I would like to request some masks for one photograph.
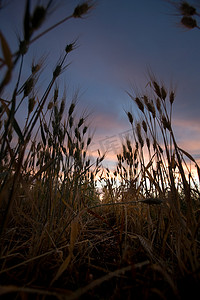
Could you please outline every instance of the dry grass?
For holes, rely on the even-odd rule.
[[[199,280],[200,236],[199,226],[200,222],[199,188],[186,162],[189,160],[196,168],[199,181],[200,170],[194,158],[188,153],[178,147],[173,130],[172,121],[172,109],[175,98],[175,91],[169,90],[151,74],[149,81],[149,93],[136,97],[127,92],[141,113],[139,121],[128,111],[127,115],[133,131],[134,141],[127,140],[122,146],[122,153],[117,156],[118,165],[114,173],[106,170],[107,176],[99,176],[104,184],[101,196],[95,182],[96,175],[103,170],[101,165],[104,155],[98,157],[95,162],[91,162],[88,153],[92,138],[88,130],[88,115],[77,115],[77,93],[67,106],[64,94],[61,96],[55,81],[67,65],[68,54],[76,47],[75,43],[68,44],[63,55],[54,71],[50,82],[40,99],[35,96],[35,89],[42,66],[42,60],[33,64],[30,77],[22,84],[23,59],[29,45],[33,43],[32,35],[41,25],[49,7],[35,7],[34,14],[42,10],[41,18],[31,23],[26,20],[31,16],[27,5],[24,18],[24,37],[19,45],[19,50],[12,54],[2,32],[0,37],[3,50],[1,66],[5,71],[0,87],[2,94],[0,112],[1,121],[0,152],[0,225],[0,294],[1,298],[26,299],[112,299],[152,298],[159,299],[193,297],[198,291]],[[9,100],[3,98],[3,92],[11,78],[11,73],[19,65],[19,73]],[[17,119],[17,112],[25,98],[28,102],[26,121],[21,128]],[[65,19],[80,17],[92,8],[91,3],[85,1],[85,5],[75,8],[74,13]],[[53,25],[49,30],[62,23]]]

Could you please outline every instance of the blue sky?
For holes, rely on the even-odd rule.
[[[80,110],[86,108],[92,112],[92,126],[95,130],[93,149],[98,148],[107,137],[115,141],[120,152],[120,134],[130,129],[129,124],[124,110],[137,111],[124,90],[130,90],[132,84],[143,91],[148,82],[147,73],[147,68],[151,68],[157,78],[165,83],[166,87],[176,86],[176,99],[174,105],[173,122],[177,139],[181,146],[192,154],[198,159],[200,158],[200,120],[199,116],[200,108],[199,94],[200,84],[200,33],[198,29],[188,30],[178,25],[180,18],[175,15],[175,10],[166,0],[142,0],[138,1],[130,0],[97,0],[95,7],[86,19],[73,19],[57,28],[33,44],[26,58],[26,67],[28,75],[33,57],[37,59],[42,55],[47,55],[46,68],[39,85],[41,90],[46,85],[61,54],[66,45],[77,38],[79,46],[70,56],[71,65],[61,77],[59,83],[61,87],[66,86],[69,96],[78,88],[80,88],[80,97],[79,106]],[[11,49],[17,49],[17,34],[21,35],[22,21],[24,9],[24,0],[8,1],[7,7],[1,11],[1,30],[6,36]],[[48,28],[49,25],[71,14],[74,8],[80,1],[73,0],[65,1],[59,0],[57,9],[49,17],[42,29]],[[113,159],[115,151],[110,148],[108,158]],[[38,1],[32,0],[32,5]]]

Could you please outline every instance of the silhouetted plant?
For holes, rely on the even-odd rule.
[[[186,28],[189,29],[193,29],[195,28],[200,29],[199,25],[198,24],[199,17],[200,15],[195,5],[188,3],[190,2],[184,1],[177,1],[179,2],[168,1],[175,7],[177,14],[181,17],[180,24]]]
[[[139,110],[140,118],[128,111],[127,116],[131,126],[133,139],[128,136],[123,140],[122,151],[117,157],[117,166],[114,172],[108,168],[103,169],[101,165],[105,155],[98,152],[98,157],[92,161],[88,154],[92,140],[87,113],[77,114],[78,91],[70,101],[66,98],[65,92],[61,93],[57,84],[57,79],[68,66],[68,56],[77,46],[77,40],[67,44],[64,51],[51,75],[50,81],[41,97],[36,94],[37,83],[43,70],[44,58],[32,62],[30,76],[22,83],[22,76],[24,69],[24,58],[34,42],[58,26],[70,19],[84,18],[94,6],[94,2],[88,1],[79,4],[70,15],[38,34],[37,30],[42,27],[55,2],[47,0],[45,6],[39,2],[30,10],[30,0],[27,0],[23,21],[23,36],[19,41],[18,50],[12,52],[3,33],[0,32],[0,40],[3,56],[0,61],[0,69],[4,71],[0,85],[0,213],[1,230],[0,237],[1,262],[0,275],[0,295],[9,294],[17,298],[28,298],[31,294],[38,299],[50,298],[77,299],[83,296],[106,298],[151,298],[155,297],[180,299],[179,291],[185,296],[183,286],[190,280],[190,293],[195,286],[199,287],[199,236],[200,211],[199,204],[199,189],[189,168],[186,159],[195,165],[199,178],[200,169],[193,157],[178,146],[173,130],[172,109],[176,96],[174,89],[169,90],[151,74],[145,93],[138,95],[127,93]],[[181,1],[177,8],[182,18],[182,22],[191,28],[196,27],[197,10],[186,2]],[[19,110],[26,101],[27,113],[21,126],[19,120]],[[12,79],[15,81],[11,96],[7,100],[3,95]],[[101,195],[96,185],[97,176],[103,185]],[[19,68],[17,78],[12,78],[12,74]],[[104,288],[99,288],[103,282]],[[194,288],[195,297],[197,293]]]
[[[5,196],[1,200],[1,206],[4,211],[3,217],[1,220],[1,234],[7,224],[8,219],[14,203],[18,194],[20,182],[29,181],[29,189],[32,185],[32,190],[37,189],[38,183],[42,184],[44,196],[50,193],[54,194],[53,198],[47,196],[46,212],[42,215],[52,214],[52,207],[55,201],[61,202],[65,194],[65,199],[63,203],[67,203],[75,210],[83,204],[84,198],[81,191],[85,189],[83,186],[88,184],[94,191],[94,182],[91,178],[90,169],[93,163],[90,160],[87,153],[91,138],[88,134],[86,121],[88,116],[82,116],[78,121],[74,116],[74,112],[76,105],[77,94],[69,107],[68,119],[64,120],[65,96],[59,101],[58,87],[55,88],[53,100],[47,104],[52,89],[55,84],[57,79],[67,67],[68,54],[76,48],[76,41],[67,45],[63,54],[53,72],[52,77],[42,97],[39,99],[35,93],[35,87],[43,68],[43,59],[32,63],[31,74],[24,83],[20,83],[23,71],[24,57],[28,51],[31,44],[39,38],[41,38],[51,30],[72,18],[81,18],[87,14],[93,7],[93,2],[86,1],[76,7],[73,13],[38,35],[34,36],[37,31],[44,23],[53,4],[51,0],[47,2],[46,6],[40,5],[36,5],[31,12],[30,7],[30,1],[27,0],[25,10],[23,22],[23,37],[19,43],[19,49],[12,54],[11,50],[2,32],[0,34],[0,40],[3,54],[0,67],[2,71],[5,69],[5,73],[0,84],[0,91],[1,95],[10,81],[14,70],[17,66],[19,61],[19,70],[10,100],[6,100],[1,96],[1,113],[0,111],[1,121],[0,156],[1,182],[0,193]],[[25,99],[28,99],[28,107],[26,120],[23,128],[19,126],[17,113]],[[97,161],[96,168],[100,165]],[[66,192],[70,189],[70,193]],[[63,188],[65,185],[65,192]]]

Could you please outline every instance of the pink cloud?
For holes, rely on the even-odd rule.
[[[197,119],[191,120],[185,120],[177,118],[173,120],[172,123],[174,126],[184,128],[185,130],[189,130],[195,132],[193,133],[197,133],[200,134],[200,120],[195,120]]]
[[[178,142],[178,145],[185,150],[192,154],[198,154],[200,157],[200,121],[195,119],[193,120],[185,120],[176,118],[173,122],[175,134],[176,137]]]

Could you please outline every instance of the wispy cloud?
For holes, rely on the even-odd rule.
[[[177,139],[180,146],[187,151],[189,151],[193,154],[198,155],[200,156],[200,121],[195,119],[190,119],[186,120],[178,118],[176,118],[173,122]]]

